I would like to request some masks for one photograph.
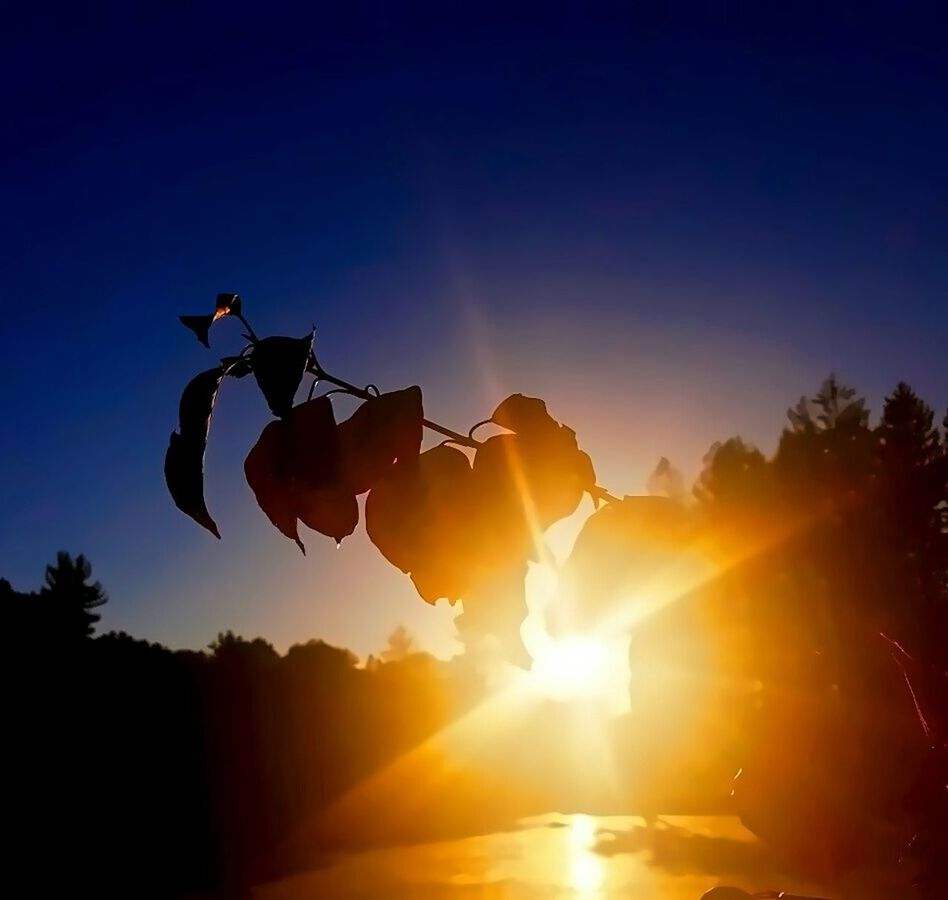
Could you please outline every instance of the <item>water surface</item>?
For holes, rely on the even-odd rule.
[[[799,882],[781,873],[735,817],[664,817],[650,829],[641,818],[626,816],[551,815],[523,820],[518,829],[459,839],[351,853],[333,859],[320,869],[291,877],[255,890],[254,900],[309,900],[313,898],[372,898],[378,900],[450,900],[469,897],[484,900],[517,900],[553,898],[698,900],[705,891],[718,884],[733,884],[749,890],[778,889],[832,896],[824,886]]]

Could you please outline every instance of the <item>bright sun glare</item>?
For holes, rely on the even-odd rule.
[[[553,601],[557,587],[557,574],[550,566],[531,567],[527,582],[527,596],[529,613],[521,632],[525,645],[533,660],[529,676],[529,686],[536,694],[561,701],[600,701],[612,715],[628,711],[628,636],[575,635],[554,639],[546,628],[545,611]]]
[[[605,643],[594,638],[582,637],[569,637],[562,640],[548,640],[537,653],[530,673],[542,688],[561,699],[567,699],[597,692],[608,670],[608,648]]]

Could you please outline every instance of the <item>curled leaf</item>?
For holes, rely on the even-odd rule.
[[[545,401],[517,393],[508,397],[494,410],[491,419],[494,423],[522,435],[542,436],[557,428],[559,424],[548,414]]]
[[[241,298],[237,293],[219,293],[216,298],[216,308],[213,317],[214,322],[218,319],[231,314],[238,315],[241,313]]]
[[[293,338],[280,336],[264,338],[256,343],[250,355],[250,362],[255,378],[272,412],[280,418],[288,416],[311,354],[313,338],[311,334],[303,338]]]
[[[213,534],[220,540],[220,531],[208,511],[203,493],[203,467],[204,457],[203,446],[187,440],[176,432],[172,432],[164,463],[165,479],[176,506]]]
[[[369,490],[391,467],[396,459],[403,461],[418,455],[423,433],[423,410],[421,388],[413,386],[402,390],[386,393],[363,402],[350,418],[339,426],[341,476],[356,495]]]
[[[284,421],[274,421],[266,426],[245,460],[245,475],[259,505],[275,527],[297,544],[301,551],[305,553],[305,548],[299,536],[297,520],[297,506],[294,491],[295,485],[288,462],[290,442],[289,426]]]
[[[221,359],[221,365],[227,376],[237,378],[242,378],[252,373],[252,368],[249,359],[245,356],[229,356]]]
[[[179,429],[183,437],[198,441],[203,445],[206,441],[214,405],[223,375],[222,369],[218,367],[203,372],[194,377],[183,390],[179,405]]]
[[[210,420],[222,377],[222,370],[218,368],[203,372],[190,381],[183,391],[179,406],[179,432],[172,432],[165,460],[164,470],[167,485],[177,507],[220,539],[219,530],[208,512],[204,496],[204,457]]]
[[[198,339],[205,347],[209,348],[209,331],[211,326],[215,320],[215,315],[185,315],[179,316],[179,320],[196,335]]]

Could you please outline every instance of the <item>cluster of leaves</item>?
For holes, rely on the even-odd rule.
[[[285,418],[268,423],[245,461],[245,474],[260,506],[274,526],[304,549],[297,530],[299,522],[339,542],[354,531],[360,517],[356,496],[367,491],[386,476],[397,460],[417,459],[422,437],[422,395],[417,386],[367,399],[349,419],[337,425],[329,396],[320,396],[291,408]]]
[[[426,602],[466,600],[462,628],[475,634],[489,633],[503,637],[514,655],[523,657],[518,631],[526,610],[523,585],[528,560],[538,558],[545,528],[576,510],[584,492],[595,489],[595,476],[590,457],[578,448],[575,432],[551,418],[543,401],[516,393],[501,403],[487,421],[505,430],[480,443],[469,439],[467,452],[446,442],[421,453],[424,417],[421,389],[417,386],[382,394],[343,387],[365,400],[347,420],[337,424],[329,394],[293,404],[305,373],[345,386],[319,368],[313,350],[313,336],[257,338],[244,320],[239,295],[221,293],[214,314],[180,317],[206,347],[212,323],[233,315],[247,326],[249,343],[238,356],[224,358],[219,366],[197,375],[186,387],[180,402],[179,429],[172,434],[164,465],[167,484],[178,507],[220,538],[204,499],[204,458],[211,415],[223,377],[253,375],[276,419],[267,424],[245,461],[245,476],[262,510],[277,529],[304,550],[298,523],[339,541],[353,533],[359,518],[358,495],[368,492],[365,508],[367,534],[387,559],[409,576]]]
[[[595,488],[595,476],[590,457],[578,448],[575,432],[551,418],[542,400],[515,394],[501,403],[488,421],[509,430],[486,439],[470,457],[461,450],[444,443],[399,463],[370,492],[366,505],[366,527],[370,538],[391,563],[410,575],[419,595],[428,602],[464,599],[464,614],[456,621],[465,640],[490,634],[500,641],[503,653],[514,662],[528,662],[518,630],[526,614],[524,583],[528,560],[540,558],[544,530],[576,509],[584,493]]]

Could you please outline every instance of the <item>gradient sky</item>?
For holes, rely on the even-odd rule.
[[[788,406],[832,370],[864,392],[875,409],[898,379],[907,379],[939,410],[948,405],[948,51],[945,22],[890,5],[887,13],[858,4],[827,19],[806,9],[715,17],[689,10],[598,15],[548,4],[510,17],[467,17],[456,4],[385,15],[376,3],[344,22],[305,12],[118,4],[4,12],[0,52],[5,140],[0,145],[0,299],[1,303],[0,572],[21,589],[35,588],[58,548],[87,554],[111,596],[102,625],[178,646],[200,647],[226,627],[285,646],[317,635],[366,655],[401,622],[439,654],[452,649],[451,609],[426,607],[359,531],[340,548],[312,533],[306,558],[268,524],[243,480],[242,461],[269,415],[252,382],[228,382],[217,407],[208,453],[208,500],[225,540],[217,542],[174,508],[163,483],[162,460],[181,388],[194,373],[242,345],[237,322],[217,325],[209,354],[176,322],[178,313],[208,311],[217,291],[240,291],[257,332],[303,334],[315,321],[320,360],[340,376],[389,388],[422,383],[429,416],[464,430],[513,390],[542,396],[594,457],[602,484],[617,493],[637,493],[661,454],[693,476],[710,442],[737,433],[772,450]]]

